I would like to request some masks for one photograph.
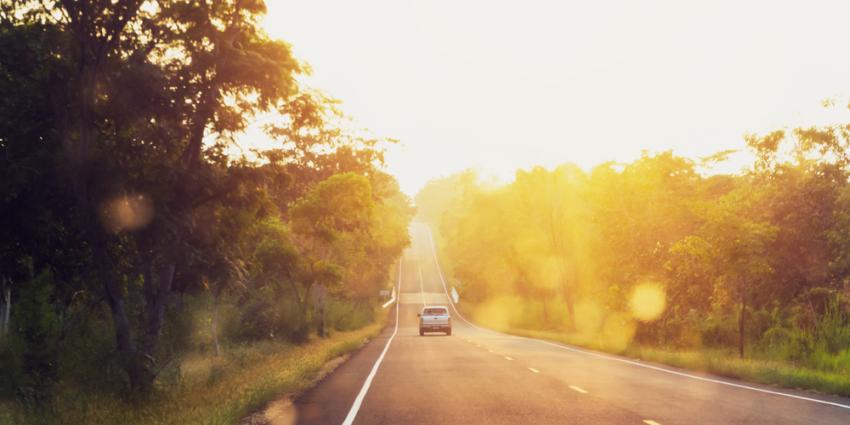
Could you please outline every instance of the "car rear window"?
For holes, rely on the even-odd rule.
[[[424,315],[447,315],[447,309],[441,308],[428,308],[424,309]]]

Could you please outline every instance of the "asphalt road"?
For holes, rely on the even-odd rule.
[[[417,313],[423,304],[450,305],[427,226],[415,223],[411,229],[413,244],[401,260],[398,304],[389,308],[394,319],[379,337],[374,339],[316,387],[295,402],[297,424],[618,424],[819,424],[850,425],[850,400],[745,383],[583,350],[572,347],[496,333],[468,323],[453,310],[453,336],[438,334],[418,335]]]

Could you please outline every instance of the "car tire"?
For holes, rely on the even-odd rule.
[[[419,331],[419,335],[422,336],[424,336],[425,332],[421,329]]]
[[[450,329],[449,328],[446,332],[447,337],[448,336],[451,336],[452,334],[452,330]]]

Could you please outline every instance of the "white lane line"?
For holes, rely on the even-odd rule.
[[[529,370],[534,373],[540,373],[540,371],[534,368],[530,367],[528,367],[528,371]]]
[[[644,423],[648,425],[661,425],[661,424],[655,421],[646,419],[648,420],[643,420],[643,424]]]
[[[509,356],[505,356],[505,359],[510,361],[514,360],[513,358]]]
[[[387,352],[390,345],[397,333],[399,324],[399,316],[400,302],[396,306],[396,315],[394,331],[388,340],[380,355],[377,359],[353,403],[348,413],[343,422],[343,425],[352,425],[372,382]],[[398,288],[399,295],[401,291],[401,259],[399,259]]]
[[[483,328],[472,323],[459,313],[452,303],[452,307],[457,315],[465,322],[476,329],[502,336],[517,339],[530,341],[551,346],[569,351],[612,361],[620,362],[661,372],[692,379],[722,385],[768,394],[832,406],[850,410],[850,405],[786,393],[729,382],[723,380],[704,377],[681,372],[647,364],[637,361],[589,351],[565,345],[537,339],[506,334],[489,329]],[[441,281],[448,297],[448,292],[437,256],[430,227],[426,224],[428,231],[433,256]]]
[[[586,394],[589,392],[577,386],[571,385],[569,385],[569,388],[573,390],[582,394]]]

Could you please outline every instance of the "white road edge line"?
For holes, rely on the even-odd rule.
[[[540,371],[534,368],[530,367],[528,367],[528,371],[529,370],[532,372],[536,373],[540,373]]]
[[[661,425],[661,424],[655,421],[651,420],[643,420],[643,424],[644,423],[648,425]]]
[[[396,306],[396,313],[395,326],[392,334],[388,340],[380,355],[377,359],[353,403],[347,415],[342,423],[344,425],[352,425],[372,382],[387,352],[390,345],[397,333],[399,324],[399,310],[400,302]],[[402,258],[399,259],[398,284],[398,292],[400,296],[401,282]]]
[[[577,386],[571,385],[569,385],[569,388],[573,390],[582,394],[586,394],[589,392]]]
[[[505,356],[505,359],[511,361],[513,360],[513,358],[509,356]]]
[[[674,375],[701,381],[723,385],[763,393],[822,404],[846,409],[850,409],[850,405],[786,393],[729,382],[718,379],[709,378],[676,371],[631,360],[593,352],[547,341],[536,339],[506,334],[489,329],[483,328],[472,323],[459,313],[455,305],[450,303],[454,311],[464,322],[477,329],[484,331],[511,338],[532,341],[573,352],[587,355],[612,361],[615,361]],[[427,228],[433,256],[441,281],[448,297],[447,288],[437,256],[431,230],[429,225],[425,224]]]

